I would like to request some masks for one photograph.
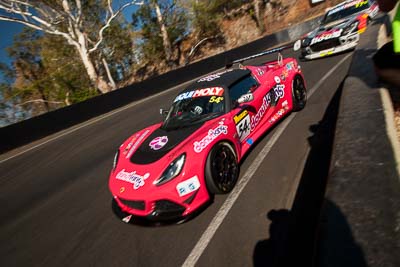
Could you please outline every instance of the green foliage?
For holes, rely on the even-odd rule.
[[[106,59],[108,63],[112,75],[116,81],[120,81],[126,79],[131,75],[131,71],[132,65],[136,65],[136,59],[135,57],[133,40],[134,38],[131,27],[126,21],[121,19],[118,23],[112,23],[110,27],[106,30],[104,34],[105,38],[101,46],[101,53]],[[104,71],[99,74],[105,75]]]
[[[156,14],[151,4],[152,1],[145,1],[145,4],[140,7],[132,16],[132,24],[136,30],[140,31],[142,39],[138,42],[142,52],[142,57],[145,61],[160,62],[162,58],[165,58],[161,33],[160,26],[158,22]],[[175,44],[185,36],[188,32],[188,19],[186,15],[186,10],[175,4],[175,1],[158,1],[168,33],[171,44]]]
[[[1,108],[14,108],[20,110],[17,114],[24,114],[23,117],[32,116],[71,104],[85,100],[98,94],[89,78],[77,49],[60,36],[47,34],[27,27],[15,38],[14,43],[8,50],[8,54],[13,61],[12,71],[1,65],[0,70],[4,73],[3,77],[7,76],[6,83],[1,85]],[[89,55],[94,63],[97,73],[101,76],[106,76],[103,60],[105,59],[113,77],[118,81],[129,78],[132,67],[135,63],[137,54],[133,53],[133,38],[131,26],[124,19],[121,13],[104,32],[104,41],[98,49]],[[109,15],[108,2],[103,0],[82,1],[82,9],[81,26],[91,43],[98,38],[99,29],[104,25],[105,18]],[[56,10],[64,10],[60,1],[45,0],[40,2],[44,11],[46,7]],[[57,23],[52,26],[63,32],[68,32],[67,23]],[[76,1],[68,1],[72,12],[76,12]],[[0,116],[9,118],[11,113],[3,112]],[[13,121],[19,118],[9,119]],[[60,20],[58,16],[55,20]]]
[[[34,116],[63,106],[69,103],[73,104],[84,100],[98,93],[93,89],[87,76],[82,74],[86,72],[74,48],[66,43],[61,37],[51,35],[41,34],[29,28],[25,28],[22,33],[16,36],[13,46],[7,49],[9,55],[13,60],[13,68],[14,77],[11,78],[13,84],[3,85],[2,90],[3,99],[8,105],[12,105],[19,108],[21,114],[30,115]]]

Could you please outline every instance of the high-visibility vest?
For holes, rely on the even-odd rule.
[[[392,24],[392,30],[393,42],[394,52],[396,53],[400,53],[400,5],[399,3],[396,14],[394,17]]]

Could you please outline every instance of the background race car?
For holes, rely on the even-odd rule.
[[[283,59],[279,53],[278,60],[266,63],[259,66],[239,66],[209,75],[194,82],[176,96],[164,121],[135,133],[122,144],[116,153],[109,179],[109,187],[114,199],[114,205],[122,214],[123,221],[128,222],[135,218],[156,221],[186,218],[208,202],[213,194],[228,193],[234,188],[239,176],[239,163],[254,143],[258,139],[270,128],[292,111],[301,110],[305,105],[307,99],[304,79],[300,67],[294,58]],[[234,62],[239,63],[245,60],[282,50],[279,48]]]
[[[365,31],[368,23],[371,19],[375,17],[379,10],[377,5],[374,1],[368,0],[353,0],[351,1],[346,1],[328,10],[322,19],[319,27],[306,35],[295,43],[294,48],[295,51],[301,49],[301,54],[300,58],[305,59],[313,59],[335,54],[341,52],[355,48],[359,40],[359,35]]]

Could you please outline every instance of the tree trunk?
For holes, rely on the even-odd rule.
[[[160,8],[157,2],[155,0],[153,4],[157,15],[157,19],[160,26],[161,33],[163,41],[163,45],[167,63],[169,63],[169,65],[172,61],[172,48],[170,40],[168,35],[167,28],[164,22]]]
[[[254,5],[255,15],[257,22],[258,27],[261,33],[263,33],[265,30],[264,22],[262,16],[262,10],[263,0],[254,0]]]
[[[105,58],[102,58],[102,62],[107,74],[108,79],[110,82],[110,83],[112,90],[115,90],[116,89],[116,85],[114,80],[109,69],[108,64]]]
[[[106,81],[99,75],[98,74],[95,68],[93,63],[90,58],[89,53],[87,49],[86,43],[86,39],[83,34],[84,33],[77,33],[79,36],[79,41],[77,45],[75,45],[77,49],[82,60],[82,62],[92,83],[102,94],[106,93],[110,91],[110,89]]]

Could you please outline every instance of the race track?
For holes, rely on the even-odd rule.
[[[329,166],[330,144],[338,98],[340,84],[347,73],[351,59],[351,52],[311,62],[300,62],[306,80],[309,96],[306,108],[301,112],[291,114],[261,140],[253,149],[241,165],[240,188],[228,195],[216,196],[213,202],[195,218],[183,224],[154,227],[125,224],[114,215],[111,205],[111,195],[108,189],[108,176],[116,148],[132,133],[146,126],[160,121],[159,108],[167,108],[182,87],[178,86],[153,97],[131,104],[118,110],[14,151],[9,152],[0,156],[0,196],[2,204],[0,226],[0,266],[183,266],[267,266],[272,266],[283,257],[282,252],[289,253],[312,241],[301,238],[301,234],[293,235],[302,242],[286,244],[293,231],[308,233],[313,231],[312,225],[302,220],[319,207],[305,205],[305,203],[315,203],[308,192],[314,188],[320,189],[326,178],[325,172]],[[259,63],[275,57],[271,55],[252,62]],[[284,56],[296,56],[286,50]],[[293,217],[298,220],[293,227]]]

